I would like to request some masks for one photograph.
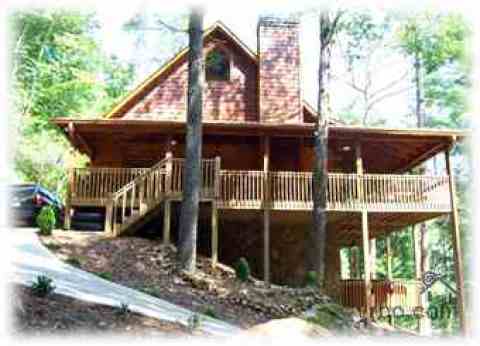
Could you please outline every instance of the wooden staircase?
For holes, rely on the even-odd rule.
[[[107,204],[106,213],[106,232],[114,236],[117,236],[127,231],[131,232],[145,224],[155,213],[161,206],[168,192],[169,185],[167,172],[172,163],[172,158],[167,158],[162,160],[143,173],[135,178],[111,195]]]
[[[136,177],[132,180],[110,195],[106,204],[106,208],[105,231],[112,236],[117,236],[122,234],[133,233],[153,218],[160,212],[167,201],[174,200],[181,200],[183,188],[183,172],[184,160],[176,158],[169,157],[162,160]],[[202,200],[209,200],[213,198],[217,179],[220,168],[220,158],[214,159],[206,159],[202,160],[202,187],[201,196]]]

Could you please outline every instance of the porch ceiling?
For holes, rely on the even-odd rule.
[[[330,126],[329,131],[329,150],[331,171],[349,171],[353,168],[355,143],[360,142],[362,146],[362,154],[366,173],[401,173],[414,167],[449,147],[454,141],[463,139],[469,132],[463,131],[420,129],[402,129],[370,128],[347,126]],[[52,121],[68,134],[69,128],[74,128],[75,136],[68,136],[71,143],[79,150],[90,155],[106,141],[113,138],[117,141],[142,141],[144,136],[147,141],[167,135],[182,137],[185,132],[185,123],[180,121],[121,120],[123,119],[77,120],[65,118],[58,118]],[[204,135],[213,135],[245,138],[269,136],[274,137],[304,138],[303,145],[310,150],[313,159],[313,142],[314,124],[270,124],[251,122],[240,123],[222,122],[206,122],[203,127]]]

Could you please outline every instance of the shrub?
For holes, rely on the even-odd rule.
[[[306,274],[305,278],[305,282],[306,286],[314,287],[317,286],[317,273],[314,271],[308,271]]]
[[[55,290],[55,286],[53,284],[53,280],[50,278],[44,275],[39,275],[41,276],[37,276],[36,281],[33,282],[31,286],[31,291],[32,289],[33,294],[39,297],[45,297],[51,293]]]
[[[120,317],[125,318],[131,313],[131,309],[130,311],[129,306],[127,303],[121,303],[115,310],[115,314]]]
[[[61,245],[53,243],[54,242],[48,242],[50,243],[46,243],[43,245],[51,251],[56,251],[60,249],[61,247]]]
[[[213,318],[217,318],[217,314],[213,308],[212,307],[208,307],[205,311],[204,313],[205,315]]]
[[[47,236],[51,235],[52,231],[54,228],[56,224],[56,216],[54,208],[50,206],[44,206],[40,211],[36,219],[37,226],[38,226],[40,231],[38,232],[42,235]]]
[[[112,281],[113,277],[112,273],[110,272],[101,272],[96,274],[98,275],[98,276],[106,280],[111,281]]]
[[[139,290],[145,293],[155,297],[160,297],[161,295],[161,291],[159,288],[155,287],[151,286],[153,287],[141,287]]]
[[[241,257],[238,261],[235,267],[236,275],[237,278],[243,282],[247,281],[250,276],[250,269],[249,265],[247,261],[244,257]]]
[[[75,267],[81,267],[81,263],[79,259],[75,257],[69,257],[66,259],[66,263],[67,263]]]

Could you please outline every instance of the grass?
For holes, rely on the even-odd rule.
[[[110,272],[100,272],[98,273],[94,273],[98,276],[106,280],[111,281],[112,281],[113,277],[113,274]]]

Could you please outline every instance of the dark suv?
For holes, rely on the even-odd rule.
[[[63,216],[64,208],[60,199],[54,194],[37,184],[15,184],[9,186],[7,190],[9,203],[11,224],[17,226],[23,225],[26,226],[36,226],[36,217],[43,206],[50,205],[56,210],[58,225],[60,228],[63,223]]]

